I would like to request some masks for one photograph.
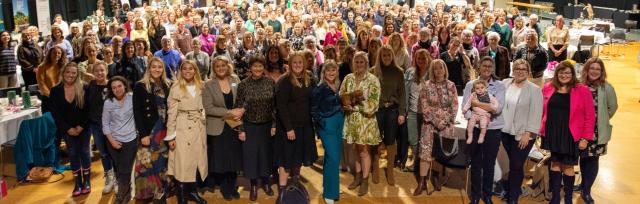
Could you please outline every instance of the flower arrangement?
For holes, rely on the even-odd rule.
[[[555,67],[560,63],[556,61],[551,61],[547,63],[547,67],[546,69],[550,71],[555,71]]]

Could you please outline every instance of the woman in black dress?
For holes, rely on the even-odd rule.
[[[448,46],[448,50],[444,51],[440,54],[440,58],[446,63],[449,75],[448,80],[454,82],[458,94],[461,95],[466,84],[470,80],[464,74],[467,70],[472,68],[471,63],[469,58],[464,51],[460,38],[456,37],[452,37],[449,42]]]
[[[561,62],[556,68],[554,76],[551,82],[546,84],[542,91],[543,95],[543,112],[540,133],[542,137],[542,148],[551,151],[549,178],[550,187],[552,192],[551,204],[560,204],[560,185],[564,183],[565,198],[565,203],[571,203],[573,190],[573,186],[575,179],[573,166],[578,164],[579,149],[586,149],[589,140],[593,140],[595,121],[595,111],[591,92],[588,87],[578,82],[573,65],[568,62]]]
[[[237,91],[236,107],[241,109],[245,112],[242,116],[242,124],[240,127],[239,138],[242,142],[243,170],[245,177],[249,178],[251,183],[250,196],[250,200],[255,201],[257,198],[257,191],[258,179],[262,179],[262,185],[263,189],[267,195],[272,196],[273,192],[269,184],[269,177],[272,172],[272,137],[275,133],[275,82],[265,75],[265,61],[262,57],[256,56],[252,56],[249,62],[250,70],[250,77],[245,78],[239,85]]]
[[[277,85],[276,100],[279,123],[282,129],[275,139],[274,144],[274,164],[278,167],[279,175],[280,194],[284,191],[289,175],[296,181],[300,178],[300,169],[302,165],[309,166],[318,159],[310,111],[310,99],[312,88],[315,83],[311,73],[304,68],[304,57],[302,52],[295,52],[290,55],[289,62],[289,68],[285,74],[278,80]]]
[[[239,199],[239,194],[236,189],[236,185],[237,171],[241,170],[242,153],[241,142],[238,138],[238,132],[231,127],[234,123],[226,123],[225,120],[235,121],[239,121],[244,111],[239,108],[234,108],[238,84],[241,82],[233,72],[233,68],[231,62],[225,56],[220,56],[213,59],[212,63],[213,71],[210,77],[212,79],[205,83],[205,87],[203,93],[203,104],[206,114],[207,149],[208,159],[208,170],[220,184],[222,194],[225,200],[229,201],[233,198]]]

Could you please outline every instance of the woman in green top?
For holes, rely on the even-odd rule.
[[[593,140],[589,141],[586,149],[580,151],[580,168],[583,176],[581,185],[582,193],[582,198],[586,204],[590,204],[595,203],[590,193],[598,173],[599,165],[599,157],[605,155],[607,151],[607,144],[610,140],[612,128],[610,121],[618,107],[616,93],[611,84],[606,81],[606,73],[603,61],[600,58],[594,57],[585,62],[581,75],[581,82],[588,86],[592,94],[594,102],[596,114],[596,122]]]

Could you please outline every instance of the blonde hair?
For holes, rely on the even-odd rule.
[[[444,79],[447,80],[449,75],[448,70],[446,64],[442,59],[436,59],[432,61],[428,70],[429,79],[431,80],[435,80],[435,76],[434,69],[435,66],[440,66],[444,69],[445,73]]]
[[[224,55],[220,55],[218,56],[217,56],[211,60],[211,68],[212,70],[209,75],[210,75],[209,78],[211,79],[216,78],[216,74],[214,70],[212,69],[215,69],[215,64],[217,61],[221,61],[225,63],[227,67],[227,71],[224,77],[228,77],[232,75],[234,75],[234,69],[233,65],[229,59],[225,56]]]
[[[144,74],[142,79],[139,82],[144,84],[146,91],[150,93],[152,92],[151,87],[152,84],[156,83],[152,78],[151,73],[151,67],[154,62],[160,63],[163,68],[163,69],[160,81],[158,83],[163,84],[168,87],[170,87],[171,83],[169,79],[167,78],[165,66],[164,62],[160,58],[156,57],[153,57],[149,59],[147,66],[147,68]]]
[[[338,70],[339,68],[339,67],[335,60],[331,60],[332,59],[325,61],[325,62],[322,67],[322,69],[320,75],[320,83],[318,84],[328,84],[328,81],[326,81],[325,76],[325,72],[330,69],[334,69]],[[334,82],[337,88],[338,86],[339,88],[340,81],[341,80],[337,77]]]
[[[298,79],[299,76],[295,76],[293,72],[293,67],[292,67],[294,59],[297,57],[302,59],[304,65],[305,56],[304,58],[304,51],[296,51],[290,54],[288,59],[289,67],[285,73],[284,75],[290,77],[290,80],[293,85],[297,87],[307,87],[311,85],[311,75],[308,70],[304,67],[303,68],[302,74],[303,82],[301,83]]]
[[[78,71],[78,66],[77,64],[73,62],[68,62],[63,68],[59,74],[60,80],[59,79],[59,84],[65,83],[63,78],[64,74],[68,69],[73,68],[71,67],[76,68],[77,74],[73,84],[74,88],[75,101],[76,105],[80,108],[83,108],[84,104],[84,94],[85,96],[84,87],[84,82],[83,84],[81,77],[79,69]]]
[[[398,49],[399,50],[395,50],[394,48],[394,52],[396,54],[400,52],[407,52],[406,45],[406,43],[399,33],[394,33],[389,36],[388,44],[392,46],[390,42],[393,42],[393,40],[397,39],[400,41],[400,45]]]
[[[195,73],[193,77],[193,81],[196,88],[196,90],[201,90],[203,87],[203,82],[200,75],[198,66],[197,65],[195,61],[191,60],[184,60],[181,64],[178,72],[178,76],[175,84],[173,85],[176,86],[177,84],[182,91],[186,91],[187,81],[183,78],[182,73],[182,69],[187,65],[191,65],[194,70]]]
[[[388,66],[392,66],[402,72],[401,68],[400,68],[396,65],[394,52],[390,45],[383,45],[382,47],[378,49],[378,51],[376,55],[376,62],[372,69],[373,74],[381,81],[383,80],[382,67],[384,66],[382,60],[382,56],[381,58],[382,53],[386,51],[391,53],[392,58],[391,60],[391,64]]]

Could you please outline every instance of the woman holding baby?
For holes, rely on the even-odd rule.
[[[468,152],[471,158],[471,203],[479,203],[480,198],[486,203],[492,203],[491,200],[495,162],[500,144],[501,140],[502,130],[504,126],[504,121],[502,115],[502,109],[505,99],[505,85],[495,77],[495,63],[492,57],[487,56],[480,59],[479,74],[479,78],[467,83],[464,89],[463,100],[464,105],[470,100],[471,109],[463,113],[466,119],[470,119],[474,108],[479,108],[490,113],[490,120],[487,124],[483,142],[479,143],[480,132],[480,127],[474,127],[472,137],[472,142],[468,147]],[[497,100],[497,106],[486,102],[482,102],[476,97],[472,96],[473,88],[476,80],[482,80],[487,82],[486,92]]]

